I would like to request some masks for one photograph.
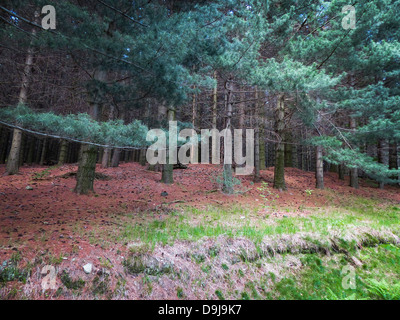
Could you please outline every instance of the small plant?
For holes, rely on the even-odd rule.
[[[182,288],[180,287],[178,287],[177,290],[177,297],[180,299],[184,298],[184,293]]]
[[[262,181],[262,183],[261,187],[258,187],[257,190],[260,191],[260,197],[263,198],[265,204],[264,207],[267,208],[271,207],[271,206],[267,205],[268,203],[275,207],[275,202],[276,204],[277,199],[279,199],[279,195],[271,190],[268,183],[264,181]]]
[[[307,196],[311,196],[314,191],[315,190],[306,189],[305,192]]]
[[[222,292],[220,290],[216,290],[215,293],[217,296],[219,300],[225,300],[225,299]]]
[[[70,276],[66,270],[63,270],[60,277],[61,281],[66,288],[69,289],[77,290],[81,289],[85,286],[85,282],[83,279],[79,278],[76,280],[72,280]]]

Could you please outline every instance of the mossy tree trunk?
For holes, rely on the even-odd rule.
[[[93,187],[95,175],[98,148],[92,145],[81,145],[80,155],[78,163],[78,173],[76,177],[76,186],[74,191],[79,194],[86,194],[92,191],[94,191]],[[99,121],[101,116],[102,110],[103,98],[101,93],[97,93],[93,98],[94,103],[92,103],[90,112],[91,116],[94,120]],[[106,71],[100,70],[95,73],[95,79],[104,83],[107,79],[107,75]]]
[[[274,188],[282,190],[286,190],[285,175],[284,176],[285,160],[284,132],[285,126],[284,119],[285,115],[284,96],[283,94],[279,94],[276,108],[275,113],[275,132],[277,136],[278,141],[276,142],[275,153],[274,183],[273,186]]]
[[[95,177],[95,173],[97,153],[97,147],[90,145],[82,145],[81,148],[79,160],[79,165],[77,174],[76,179],[77,181],[76,186],[74,191],[79,194],[86,194],[94,190],[93,186]]]

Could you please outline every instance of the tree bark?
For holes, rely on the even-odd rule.
[[[111,149],[109,148],[104,148],[102,158],[102,162],[101,167],[104,168],[108,168],[110,163],[111,151]]]
[[[255,142],[255,157],[254,161],[255,163],[254,182],[258,183],[261,179],[260,178],[260,134],[259,121],[260,109],[259,96],[258,89],[256,86],[255,91]]]
[[[275,152],[276,156],[275,157],[274,180],[274,188],[282,190],[287,190],[286,186],[284,173],[285,163],[285,151],[284,153],[285,148],[283,138],[284,140],[284,132],[285,126],[284,119],[285,115],[284,96],[283,94],[279,94],[278,97],[277,106],[275,112],[275,131],[278,138],[278,142],[276,143]]]
[[[121,149],[114,149],[114,150],[111,162],[111,167],[115,168],[119,166],[121,151]]]
[[[324,189],[324,172],[323,167],[324,169],[323,162],[323,150],[322,146],[316,146],[316,172],[315,170],[316,178],[316,188],[319,189]]]
[[[352,168],[350,171],[350,186],[356,189],[359,189],[358,169],[359,168]],[[352,117],[350,119],[350,129],[354,131],[356,130],[356,119]]]
[[[79,194],[86,194],[92,191],[94,191],[93,186],[94,183],[96,164],[98,148],[92,145],[81,145],[81,150],[79,159],[78,164],[78,172],[76,177],[77,183],[76,182],[75,192]],[[101,116],[102,108],[102,104],[101,97],[94,96],[94,101],[91,106],[91,111],[90,109],[91,116],[94,120],[99,121]],[[107,78],[107,73],[101,70],[95,73],[95,79],[99,81],[105,82]]]
[[[6,170],[6,174],[9,175],[17,174],[19,170],[21,146],[22,132],[18,129],[13,129],[13,135],[12,144],[7,162]],[[19,104],[25,104],[27,100],[27,95],[30,77],[33,64],[33,54],[34,54],[32,46],[30,46],[27,53],[20,91],[19,96]],[[36,10],[34,19],[37,24],[39,14]],[[35,26],[32,30],[32,35],[35,36],[37,31]]]
[[[48,140],[46,137],[43,141],[41,153],[39,164],[42,166],[44,165],[46,154],[47,150]]]
[[[162,165],[162,177],[161,182],[165,184],[172,184],[174,183],[173,176],[173,164],[170,163],[169,154],[169,152],[167,152],[167,163]],[[170,121],[175,121],[175,109],[171,107],[169,107],[167,113],[167,120]],[[171,142],[170,140],[169,144],[169,146]]]
[[[97,148],[87,144],[81,146],[79,161],[79,165],[76,179],[77,181],[76,186],[74,191],[79,194],[86,194],[94,190],[93,187],[95,176],[95,172],[97,152]]]
[[[225,159],[226,155],[226,150],[223,151],[225,152],[224,159],[223,184],[223,189],[222,189],[225,194],[233,194],[234,192],[233,183],[232,164],[226,163]],[[232,91],[231,86],[228,82],[227,87],[227,107],[226,128],[227,130],[231,131],[231,121],[233,108],[232,105]]]
[[[68,152],[68,148],[69,144],[67,140],[61,140],[60,151],[58,162],[58,165],[64,165],[66,162]]]

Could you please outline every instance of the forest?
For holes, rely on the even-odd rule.
[[[0,300],[280,300],[400,300],[400,159],[400,0],[189,0],[185,1],[163,0],[2,0],[0,4]]]

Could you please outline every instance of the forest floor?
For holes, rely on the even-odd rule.
[[[54,167],[24,166],[17,176],[3,176],[6,167],[0,165],[0,299],[327,299],[383,299],[400,298],[400,285],[397,280],[400,270],[400,188],[390,186],[381,191],[373,181],[361,179],[361,188],[357,190],[350,188],[347,181],[338,180],[336,173],[325,173],[325,190],[315,190],[315,179],[313,173],[290,168],[285,169],[288,191],[281,192],[272,188],[273,168],[261,171],[262,181],[254,184],[251,176],[239,176],[235,195],[224,195],[221,191],[222,167],[210,165],[193,165],[185,170],[174,170],[174,185],[164,185],[160,183],[161,174],[149,171],[135,163],[126,163],[117,168],[102,169],[98,166],[99,179],[95,181],[95,193],[85,196],[77,196],[74,192],[76,165]],[[43,290],[42,284],[53,276],[56,289]],[[83,266],[90,263],[93,270],[88,274],[84,271]],[[354,273],[354,279],[346,277],[346,272]],[[342,284],[349,279],[350,289]]]

